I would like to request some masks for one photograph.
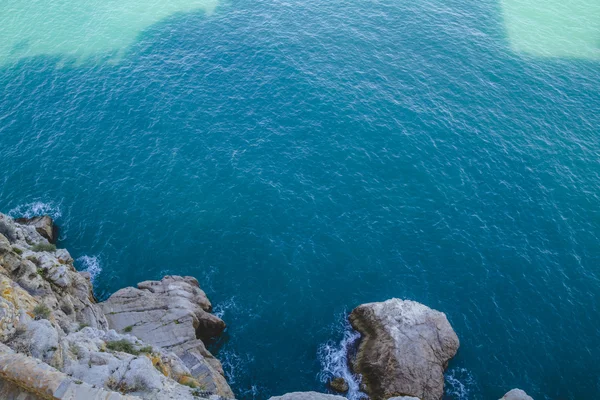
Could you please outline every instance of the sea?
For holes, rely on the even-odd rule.
[[[238,400],[262,400],[291,391],[328,391],[326,383],[333,375],[351,379],[350,400],[363,398],[345,355],[358,339],[347,323],[347,315],[358,304],[396,298],[415,300],[445,313],[460,339],[461,347],[446,371],[445,400],[498,399],[511,388],[520,387],[536,399],[600,399],[600,0],[1,0],[0,5],[0,211],[16,217],[50,214],[61,228],[58,246],[69,249],[79,269],[91,272],[96,295],[101,301],[124,286],[170,274],[195,276],[228,326],[224,336],[209,346],[219,358]]]

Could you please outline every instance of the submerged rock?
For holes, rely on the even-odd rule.
[[[419,303],[408,300],[392,299],[384,302],[364,304],[353,310],[349,318],[351,325],[362,335],[357,354],[351,362],[355,372],[362,375],[364,388],[372,400],[385,400],[397,396],[413,396],[423,400],[438,400],[442,398],[444,385],[443,373],[449,360],[455,355],[459,346],[459,340],[444,314]]]
[[[520,389],[512,389],[503,396],[500,400],[533,400],[533,398],[529,396],[526,392]]]
[[[346,400],[346,398],[341,396],[326,394],[315,392],[292,392],[281,396],[271,397],[270,400]]]
[[[47,216],[37,216],[32,218],[19,218],[14,221],[20,224],[33,226],[39,234],[43,237],[48,240],[48,243],[55,244],[58,238],[58,227],[54,223],[51,217]]]
[[[329,381],[328,386],[334,391],[340,393],[347,393],[349,390],[349,385],[347,381],[344,378],[340,377],[335,377]]]

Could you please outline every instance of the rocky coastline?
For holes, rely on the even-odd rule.
[[[212,313],[212,305],[194,277],[166,276],[159,281],[147,281],[119,290],[104,302],[96,302],[89,273],[77,271],[67,250],[55,248],[59,231],[49,216],[15,219],[0,213],[0,399],[200,399],[221,400],[235,397],[225,377],[220,361],[207,350],[204,342],[220,335],[226,328],[226,323]],[[382,303],[371,303],[358,306],[349,316],[350,323],[361,335],[358,350],[350,361],[354,373],[362,378],[361,389],[373,400],[440,400],[443,394],[444,370],[459,348],[459,339],[444,314],[413,301],[392,299]],[[294,392],[270,400],[344,400],[342,396],[313,392]],[[524,392],[514,388],[502,400],[533,400]],[[348,384],[335,376],[330,387],[341,392],[347,391]]]

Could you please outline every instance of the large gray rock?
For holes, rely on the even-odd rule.
[[[142,313],[147,318],[164,316],[171,326],[179,328],[174,335],[163,339],[171,347],[165,350],[157,345],[152,346],[131,335],[110,330],[102,309],[95,301],[89,274],[77,272],[73,265],[73,259],[65,249],[55,250],[34,226],[20,224],[8,216],[0,214],[0,340],[9,346],[0,347],[0,398],[12,399],[55,398],[59,399],[128,398],[113,392],[118,391],[149,400],[210,398],[213,393],[234,397],[225,380],[220,363],[207,350],[197,335],[202,332],[211,335],[222,330],[225,324],[210,313],[210,303],[193,278],[168,278],[160,282],[143,282],[138,289],[157,296]],[[174,352],[174,348],[178,350],[186,362]],[[165,313],[154,314],[161,307]],[[142,296],[141,302],[148,301],[148,297]],[[140,323],[140,336],[145,331]],[[159,336],[153,336],[158,343]]]
[[[14,221],[20,224],[33,226],[39,234],[50,242],[50,243],[55,244],[58,238],[58,227],[54,223],[51,217],[46,215],[44,216],[38,216],[31,218],[19,218]]]
[[[225,328],[225,324],[221,319],[210,313],[212,306],[205,294],[199,287],[197,280],[191,277],[167,276],[160,281],[147,281],[139,283],[137,288],[129,287],[120,290],[115,293],[107,300],[100,304],[108,320],[110,327],[118,331],[126,329],[134,335],[147,342],[166,348],[180,345],[188,341],[198,339],[206,339],[219,335]]]
[[[76,379],[110,390],[114,390],[134,394],[143,398],[152,398],[154,394],[159,393],[166,398],[191,399],[193,396],[189,387],[175,384],[179,381],[190,377],[190,372],[178,357],[157,347],[148,346],[133,336],[117,334],[114,330],[104,331],[87,327],[78,332],[70,334],[63,339],[63,348],[65,363],[64,372]],[[200,384],[194,381],[189,381],[199,388]]]
[[[140,397],[124,395],[93,386],[85,382],[77,380],[49,366],[34,358],[16,353],[11,349],[0,343],[0,398],[6,400],[45,400],[49,399],[64,400],[93,399],[118,400],[141,400]],[[191,400],[193,396],[189,396],[185,400]]]
[[[62,365],[59,348],[60,348],[59,339],[59,332],[49,321],[44,319],[44,320],[35,321],[30,321],[26,326],[24,337],[24,342],[28,347],[30,355],[50,365],[61,367]]]
[[[225,323],[215,315],[211,314],[212,306],[206,295],[200,288],[196,279],[192,277],[166,276],[160,281],[146,281],[138,284],[137,288],[130,287],[119,290],[106,301],[100,304],[106,316],[110,327],[120,332],[129,332],[145,342],[174,352],[190,370],[193,377],[198,380],[207,391],[228,398],[234,398],[233,394],[225,379],[221,364],[206,348],[202,340],[219,335],[225,328]]]
[[[450,359],[455,355],[459,346],[459,340],[444,314],[413,301],[396,299],[392,299],[384,302],[364,304],[353,310],[349,318],[351,325],[362,335],[357,354],[352,361],[352,366],[355,372],[362,375],[362,381],[368,394],[372,400],[385,400],[397,396],[413,396],[423,400],[438,400],[442,398],[444,385],[444,372]]]
[[[346,400],[346,398],[341,396],[326,394],[315,392],[291,392],[293,393],[288,393],[281,396],[271,397],[270,400]]]
[[[500,400],[533,400],[533,398],[529,396],[526,392],[520,389],[512,389],[503,396]]]

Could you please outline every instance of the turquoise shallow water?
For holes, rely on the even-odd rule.
[[[191,10],[177,3],[133,23],[116,11],[107,26],[121,26],[123,37],[109,29],[110,47],[97,45],[106,31],[95,28],[83,43],[47,40],[56,28],[82,30],[63,13],[47,13],[46,24],[2,24],[0,34],[14,45],[0,55],[0,210],[17,215],[40,212],[53,213],[62,229],[60,245],[69,249],[80,267],[94,270],[97,295],[103,299],[122,286],[172,273],[196,276],[229,326],[226,338],[213,345],[239,399],[262,399],[291,390],[326,390],[322,380],[336,359],[335,349],[344,336],[344,315],[359,303],[397,297],[413,299],[445,312],[461,339],[461,347],[447,374],[447,399],[496,399],[512,387],[523,388],[537,399],[591,399],[600,397],[600,313],[597,305],[600,292],[600,75],[597,3],[581,1],[566,12],[558,2],[506,1],[439,0],[350,2],[346,0],[293,2],[240,0],[227,2],[200,2]],[[0,6],[3,20],[24,10],[21,1]],[[85,15],[93,20],[106,18],[92,10]],[[537,40],[552,31],[555,41]]]

